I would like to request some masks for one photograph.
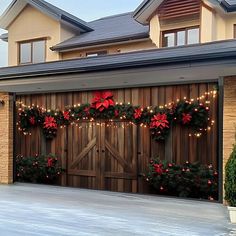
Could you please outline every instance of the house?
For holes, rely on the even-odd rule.
[[[4,103],[0,109],[1,150],[0,155],[0,182],[5,183],[13,183],[13,156],[18,154],[31,155],[38,153],[56,153],[63,158],[63,165],[68,168],[61,185],[129,192],[148,192],[141,175],[145,170],[150,157],[157,156],[178,162],[189,160],[205,163],[212,163],[219,173],[219,200],[222,201],[223,193],[223,170],[235,139],[236,109],[236,40],[236,5],[234,1],[226,0],[146,0],[133,12],[107,17],[90,22],[86,22],[42,0],[14,0],[0,18],[0,27],[9,32],[1,36],[1,39],[8,42],[9,56],[9,67],[0,69],[0,98]],[[89,103],[93,98],[93,91],[111,90],[115,101],[120,104],[129,103],[143,107],[166,106],[170,103],[183,99],[193,101],[205,99],[209,104],[212,126],[200,139],[193,137],[188,129],[174,126],[165,142],[155,143],[150,137],[150,130],[121,121],[122,125],[91,125],[85,120],[80,125],[59,128],[57,137],[51,141],[45,141],[39,130],[24,136],[15,126],[16,116],[15,103],[30,107],[37,105],[47,110],[58,109],[63,110],[66,106],[77,107],[83,103]]]

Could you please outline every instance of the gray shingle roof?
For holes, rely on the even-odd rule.
[[[220,5],[228,12],[235,12],[236,10],[236,0],[218,0],[220,1]]]
[[[133,39],[148,38],[149,34],[149,26],[144,26],[137,22],[133,18],[133,13],[126,13],[118,15],[102,18],[88,23],[90,27],[94,29],[94,31],[86,33],[76,36],[57,45],[52,48],[54,50],[60,50],[72,48],[77,47],[83,47],[92,45],[96,44],[107,43],[118,41]]]
[[[21,66],[1,68],[0,71],[0,79],[6,79],[22,77],[30,77],[42,75],[74,73],[105,70],[127,68],[147,66],[153,65],[158,66],[170,64],[191,63],[208,61],[206,62],[228,59],[236,59],[236,40],[228,40],[226,41],[220,41],[212,43],[201,44],[195,45],[170,48],[157,49],[127,53],[101,56],[90,58],[84,58],[62,61],[44,63]]]

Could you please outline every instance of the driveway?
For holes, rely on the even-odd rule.
[[[0,186],[0,235],[5,236],[74,236],[94,236],[98,235],[105,236],[129,236],[133,235],[144,236],[166,236],[184,236],[224,236],[236,235],[236,228],[229,223],[226,209],[220,204],[160,197],[96,191],[38,185],[22,184],[16,184],[11,186]]]

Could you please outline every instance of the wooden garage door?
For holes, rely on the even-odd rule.
[[[84,122],[77,127],[70,130],[68,135],[72,134],[72,147],[68,147],[68,172],[67,181],[69,186],[95,189],[125,192],[137,192],[137,127],[135,126],[120,122],[110,124],[106,123],[91,124]]]

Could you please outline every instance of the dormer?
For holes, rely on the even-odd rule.
[[[171,47],[187,45],[210,42],[218,40],[233,39],[236,34],[235,30],[236,18],[235,9],[225,1],[205,0],[145,0],[136,10],[134,13],[134,18],[141,24],[150,26],[150,37],[157,47]]]
[[[0,28],[7,30],[9,34],[4,36],[3,40],[8,41],[8,54],[9,66],[21,65],[59,60],[60,60],[60,54],[51,50],[50,48],[72,37],[85,32],[94,31],[86,22],[42,0],[14,0],[0,18]]]

